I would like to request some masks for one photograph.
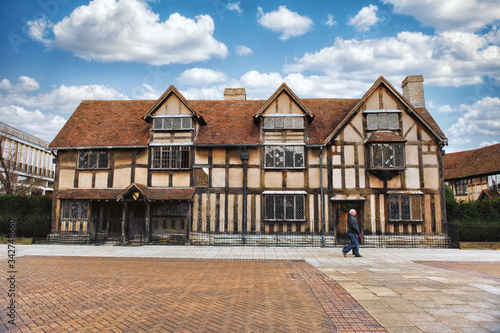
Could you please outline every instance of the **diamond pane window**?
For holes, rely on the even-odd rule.
[[[108,168],[109,164],[109,155],[108,151],[102,150],[90,150],[88,151],[80,151],[79,154],[78,168],[83,169],[103,169]]]
[[[387,119],[387,113],[381,113],[379,114],[378,115],[378,129],[386,129],[388,128]]]
[[[62,200],[62,207],[61,218],[64,219],[88,219],[89,207],[89,201],[79,200],[74,201],[66,200]]]
[[[374,143],[371,147],[371,167],[377,169],[385,169],[404,168],[405,164],[404,163],[405,160],[404,155],[404,144],[398,143]]]
[[[373,113],[369,113],[368,115],[367,113],[367,129],[370,130],[377,130],[378,128],[378,115]]]
[[[270,221],[281,221],[285,222],[294,221],[305,221],[304,208],[304,204],[305,196],[302,194],[267,194],[265,197],[265,220]]]
[[[399,194],[397,195],[389,195],[389,206],[390,212],[389,216],[391,221],[401,221],[405,222],[418,221],[422,220],[421,195]]]
[[[304,146],[265,146],[265,159],[264,163],[266,168],[304,168]]]

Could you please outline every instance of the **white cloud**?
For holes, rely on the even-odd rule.
[[[39,89],[40,87],[39,83],[34,79],[27,76],[20,76],[18,79],[18,83],[14,85],[9,80],[5,78],[0,81],[0,89],[9,91],[10,92],[29,92],[34,91]]]
[[[419,1],[401,0],[381,0],[386,4],[392,4],[394,7],[394,12],[400,14],[412,15],[424,25],[432,27],[438,31],[448,31],[448,30],[473,32],[499,21],[500,15],[500,7],[497,1],[487,0],[457,0],[453,1],[433,0],[427,0],[423,3]]]
[[[374,5],[370,5],[362,8],[355,17],[353,17],[346,23],[349,25],[354,26],[360,31],[365,32],[369,30],[371,26],[375,25],[379,20],[376,14],[378,10],[378,7]]]
[[[243,11],[240,7],[240,2],[236,2],[232,3],[228,3],[226,7],[227,9],[231,11],[235,11],[241,14]]]
[[[19,106],[9,105],[11,106],[0,106],[0,121],[1,121],[21,130],[48,141],[51,141],[64,125],[66,121],[63,117],[53,114],[47,115],[38,110],[31,111]]]
[[[258,23],[264,27],[276,32],[280,32],[282,34],[279,38],[284,41],[292,37],[300,36],[305,34],[312,28],[313,22],[308,16],[302,16],[295,12],[290,11],[285,5],[278,7],[278,10],[265,13],[261,7],[258,7]]]
[[[479,144],[479,147],[483,147],[493,145],[500,143],[500,142],[493,140],[495,141],[490,142],[484,141]]]
[[[44,110],[52,111],[56,112],[69,113],[73,112],[82,100],[103,100],[126,99],[128,98],[114,89],[101,85],[93,85],[67,86],[63,84],[49,92],[37,95],[30,95],[14,93],[4,96],[0,95],[0,105],[15,105],[30,108],[38,108]]]
[[[224,82],[228,80],[228,78],[223,72],[205,68],[193,68],[184,71],[177,80],[185,84],[192,85],[205,85],[218,82]]]
[[[338,22],[334,20],[334,16],[332,14],[328,14],[328,19],[325,23],[325,25],[330,26],[334,26],[338,24]]]
[[[159,98],[162,94],[163,93],[153,88],[151,85],[144,83],[139,88],[135,90],[135,94],[133,96],[134,99],[141,100],[155,100]]]
[[[236,54],[240,56],[247,55],[249,55],[253,54],[253,50],[248,47],[243,45],[240,45],[236,47]]]
[[[491,136],[500,137],[500,98],[486,97],[470,105],[460,105],[459,109],[466,113],[458,119],[456,123],[447,130],[447,134],[451,137],[459,138],[464,137]]]
[[[457,86],[481,83],[483,75],[488,75],[500,82],[500,50],[498,46],[489,44],[486,37],[469,33],[449,32],[433,36],[429,36],[419,32],[401,32],[395,37],[388,37],[360,40],[344,40],[340,38],[335,39],[333,46],[327,47],[313,53],[306,53],[302,58],[296,58],[294,63],[285,66],[285,71],[290,72],[319,71],[331,76],[337,76],[344,79],[356,79],[362,82],[373,81],[378,75],[383,75],[391,81],[401,81],[408,73],[423,74],[427,84],[445,86]]]
[[[227,54],[227,47],[213,37],[215,28],[213,19],[207,15],[197,16],[193,19],[184,17],[178,13],[171,14],[167,20],[161,22],[158,14],[153,12],[145,1],[135,0],[93,0],[89,4],[76,8],[71,14],[55,24],[41,20],[28,21],[29,33],[33,39],[72,52],[77,56],[85,59],[105,62],[126,61],[137,62],[158,65],[164,65],[174,63],[188,63],[207,60],[216,57],[224,58]],[[46,29],[51,29],[55,39],[49,39],[45,37],[47,33]]]
[[[449,113],[458,111],[457,109],[452,107],[453,106],[447,105],[441,105],[437,110],[438,113]]]

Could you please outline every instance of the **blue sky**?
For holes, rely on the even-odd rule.
[[[448,152],[472,149],[500,142],[500,6],[493,0],[432,0],[420,1],[398,0],[364,1],[315,0],[307,1],[250,1],[96,0],[92,1],[46,0],[5,0],[0,3],[0,28],[2,39],[0,50],[0,121],[51,141],[83,99],[157,99],[172,83],[189,99],[222,99],[224,87],[245,87],[248,99],[266,99],[285,81],[300,98],[360,98],[381,74],[401,92],[401,82],[408,75],[423,74],[426,106],[449,139]]]

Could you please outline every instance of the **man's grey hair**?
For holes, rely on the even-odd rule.
[[[355,209],[351,209],[349,212],[352,216],[353,213],[356,214],[356,210]]]

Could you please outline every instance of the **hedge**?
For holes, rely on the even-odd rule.
[[[51,224],[51,219],[52,199],[47,196],[10,195],[0,196],[0,235],[9,235],[9,229],[8,221],[12,219],[16,221],[17,230],[16,231],[16,237],[43,238],[47,236],[50,232]]]

